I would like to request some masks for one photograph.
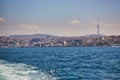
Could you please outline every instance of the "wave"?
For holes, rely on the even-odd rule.
[[[37,70],[37,68],[30,65],[29,65],[22,63],[10,63],[6,61],[2,60],[0,60],[0,80],[56,80],[56,78],[46,73],[39,70]]]

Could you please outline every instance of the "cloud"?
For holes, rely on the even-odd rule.
[[[114,27],[112,28],[119,27],[120,27],[120,24],[106,24],[103,26],[111,28]]]
[[[43,26],[30,24],[16,24],[12,25],[6,25],[0,26],[0,34],[3,35],[13,35],[13,34],[15,35],[18,34],[16,35],[21,34],[21,35],[28,34],[37,34],[41,33],[41,34],[45,32],[46,30]]]
[[[35,29],[39,28],[39,26],[28,24],[19,24],[20,27],[27,29]]]
[[[80,21],[76,19],[75,19],[71,21],[70,24],[80,24]]]
[[[40,32],[38,31],[42,29],[40,26],[28,24],[19,24],[18,27],[21,31],[22,30],[26,31],[24,30],[34,32]]]
[[[0,22],[4,22],[6,20],[4,18],[0,17]]]

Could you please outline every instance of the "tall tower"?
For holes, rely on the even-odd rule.
[[[97,35],[99,35],[99,20],[97,18]]]

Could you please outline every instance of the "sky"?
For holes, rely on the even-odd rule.
[[[120,0],[0,0],[0,35],[15,35],[34,34],[48,34],[62,36],[79,36],[91,34],[97,34],[97,20],[99,20],[100,32],[100,34],[107,35],[120,35]]]

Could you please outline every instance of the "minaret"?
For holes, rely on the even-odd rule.
[[[97,35],[99,35],[99,20],[97,20]]]

